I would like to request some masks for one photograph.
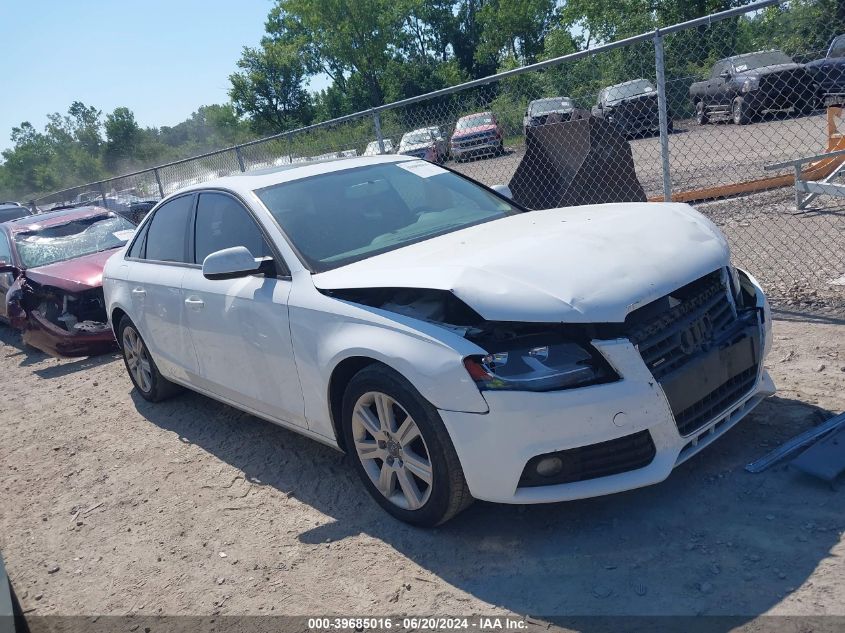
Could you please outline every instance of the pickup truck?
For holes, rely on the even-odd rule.
[[[659,133],[658,91],[648,79],[640,78],[607,87],[601,90],[598,96],[596,105],[592,109],[592,115],[598,118],[602,118],[614,123],[621,133],[628,138],[650,133]],[[672,132],[672,114],[667,112],[668,118],[668,131]]]
[[[706,124],[712,116],[727,116],[737,125],[747,124],[765,112],[791,110],[798,114],[809,114],[819,105],[818,87],[804,65],[795,63],[789,56],[779,50],[769,50],[735,56],[716,61],[708,79],[691,84],[689,93],[696,111],[697,124]]]
[[[845,35],[838,35],[832,41],[824,58],[807,63],[805,67],[819,87],[825,105],[842,105],[845,101]]]

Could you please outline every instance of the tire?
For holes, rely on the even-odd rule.
[[[422,527],[432,527],[448,521],[471,504],[473,500],[467,487],[459,460],[447,431],[436,409],[406,380],[390,368],[378,364],[366,367],[353,377],[345,391],[342,409],[342,423],[345,445],[359,475],[369,493],[382,508],[399,520]]]
[[[705,106],[702,100],[701,101],[696,102],[696,121],[698,125],[704,125],[708,123],[709,119]]]
[[[739,125],[745,125],[751,122],[751,117],[748,106],[742,97],[736,97],[732,103],[731,113],[734,124]]]
[[[124,316],[120,322],[118,330],[118,340],[126,369],[135,388],[142,397],[151,402],[158,402],[171,397],[182,391],[182,387],[173,383],[162,376],[158,369],[137,329],[128,316]]]

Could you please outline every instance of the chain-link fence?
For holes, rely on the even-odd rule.
[[[845,206],[837,198],[836,179],[845,157],[839,155],[808,160],[798,172],[807,182],[833,184],[808,208],[797,210],[792,166],[769,172],[765,166],[845,148],[845,141],[836,128],[845,98],[845,35],[845,16],[837,15],[837,2],[764,1],[417,97],[235,147],[53,194],[36,200],[38,207],[99,201],[109,207],[142,215],[154,201],[180,188],[228,174],[324,158],[385,153],[409,154],[441,163],[486,185],[509,184],[516,200],[533,209],[602,202],[670,199],[690,202],[722,228],[731,242],[736,262],[758,276],[775,299],[808,303],[838,301],[845,286],[845,256],[841,247],[845,226]]]

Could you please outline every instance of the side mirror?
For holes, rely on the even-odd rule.
[[[720,72],[719,77],[723,78],[724,79],[728,79],[732,76],[729,70],[722,70],[724,71]]]
[[[511,190],[510,190],[509,186],[502,184],[496,184],[491,187],[491,189],[503,196],[509,199],[513,199],[513,195]]]
[[[238,246],[214,252],[208,255],[203,262],[202,269],[204,277],[211,280],[223,280],[243,277],[258,273],[262,267],[262,262],[254,257],[246,247]]]
[[[13,275],[17,274],[18,270],[15,266],[13,266],[3,259],[0,259],[0,274],[4,274],[9,273]]]

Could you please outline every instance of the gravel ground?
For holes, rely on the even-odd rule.
[[[22,347],[16,334],[0,326],[0,366],[5,395],[0,407],[0,548],[23,607],[31,616],[84,614],[145,615],[172,614],[520,614],[536,618],[556,614],[729,614],[752,618],[761,614],[845,614],[845,547],[842,493],[783,466],[755,476],[742,471],[746,463],[845,408],[845,341],[842,318],[810,319],[796,310],[774,324],[775,342],[768,364],[781,391],[718,443],[676,470],[666,482],[642,490],[572,503],[521,508],[478,503],[444,527],[429,531],[411,528],[390,518],[367,496],[342,454],[194,393],[154,406],[135,396],[121,362],[115,356],[59,361]]]

